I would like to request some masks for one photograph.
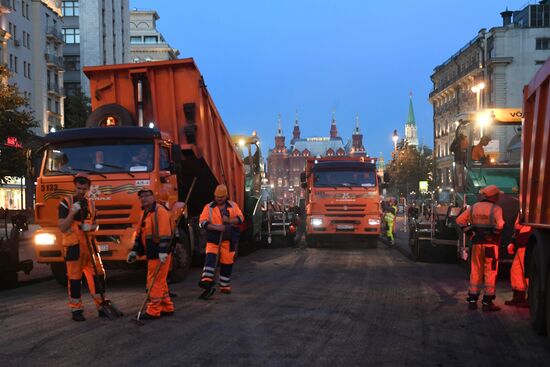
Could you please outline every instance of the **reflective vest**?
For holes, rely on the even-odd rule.
[[[208,223],[215,224],[224,224],[223,221],[222,215],[227,215],[230,219],[234,218],[238,218],[239,224],[244,221],[244,217],[241,211],[235,202],[227,200],[226,213],[222,213],[218,210],[214,211],[217,206],[216,202],[214,201],[206,205],[201,213],[199,221],[200,227],[207,230],[207,242],[211,243],[218,244],[220,240],[220,232],[209,230],[207,228]],[[235,245],[239,238],[240,233],[237,227],[231,226],[231,230],[224,232],[222,240],[231,240],[233,246]]]
[[[171,219],[170,214],[166,208],[160,204],[154,203],[154,208],[149,211],[144,211],[137,230],[136,233],[135,243],[132,250],[137,252],[140,255],[146,255],[148,259],[157,259],[159,253],[164,253],[168,252],[172,236]]]
[[[500,240],[500,232],[504,226],[504,221],[501,207],[489,201],[483,201],[474,204],[456,218],[456,223],[465,231],[471,230],[475,233],[472,242],[474,244],[484,244],[493,243],[497,244]]]
[[[82,223],[92,224],[95,220],[95,207],[94,202],[86,199],[88,206],[88,218],[80,218],[82,211],[81,211],[75,216],[73,221],[70,227],[66,232],[62,232],[62,245],[66,247],[75,245],[81,243],[87,250],[86,241],[83,231],[78,227]],[[67,209],[70,213],[74,200],[73,196],[68,196],[60,202],[60,205],[68,205]]]

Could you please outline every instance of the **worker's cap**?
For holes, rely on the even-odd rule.
[[[214,196],[217,197],[227,197],[228,191],[226,186],[222,184],[217,186],[214,192]]]
[[[143,188],[141,189],[137,192],[138,197],[142,197],[140,196],[145,193],[150,193],[152,195],[154,194],[153,191],[154,190],[148,189]]]
[[[504,193],[495,185],[490,185],[483,188],[478,192],[486,197],[490,197],[498,195]]]
[[[85,184],[91,185],[91,181],[87,174],[85,173],[79,173],[74,176],[73,181],[74,183]]]

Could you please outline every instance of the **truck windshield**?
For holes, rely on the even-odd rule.
[[[60,175],[82,171],[101,174],[110,173],[115,173],[150,172],[153,168],[154,146],[151,142],[138,141],[136,142],[83,142],[76,143],[52,145],[48,148],[46,155],[46,162],[44,170],[44,176]]]
[[[314,172],[314,187],[361,187],[372,188],[376,186],[376,174],[372,171],[351,171],[341,170],[329,171],[322,170]]]

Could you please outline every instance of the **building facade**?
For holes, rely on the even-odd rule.
[[[343,139],[339,136],[335,118],[333,115],[328,137],[316,137],[302,138],[298,118],[295,119],[292,137],[288,148],[285,143],[286,139],[283,132],[279,116],[278,131],[275,137],[275,147],[269,151],[267,161],[267,175],[268,181],[273,187],[274,196],[279,203],[286,205],[297,205],[300,198],[304,197],[299,175],[305,171],[306,162],[307,158],[338,156],[368,156],[363,144],[363,136],[359,127],[359,118],[356,116],[356,126],[353,132],[352,140],[345,143]]]
[[[157,12],[153,10],[137,10],[135,9],[130,12],[130,49],[132,62],[143,62],[178,59],[179,51],[171,47],[165,40],[163,36],[156,28],[156,21],[160,18]]]
[[[129,0],[98,0],[72,1],[62,0],[63,22],[63,37],[65,44],[63,55],[66,69],[65,78],[65,90],[67,95],[74,95],[79,89],[89,96],[89,81],[82,72],[82,66],[91,66],[126,63],[130,61],[129,35],[130,31],[129,8]]]
[[[516,108],[522,106],[522,90],[538,69],[550,55],[550,4],[546,1],[541,1],[538,5],[528,5],[520,11],[505,11],[501,13],[503,20],[502,26],[495,27],[488,30],[482,28],[473,39],[442,64],[437,66],[431,76],[433,88],[429,96],[433,108],[435,185],[442,187],[450,187],[453,183],[451,144],[454,138],[456,115],[485,108]]]

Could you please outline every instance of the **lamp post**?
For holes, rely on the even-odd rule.
[[[397,131],[398,130],[394,129],[393,136],[392,138],[394,143],[394,151],[397,151],[397,146],[398,136]]]

